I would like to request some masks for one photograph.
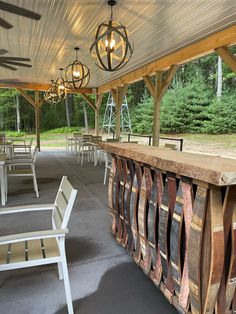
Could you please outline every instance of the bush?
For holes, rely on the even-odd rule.
[[[81,128],[77,127],[60,127],[62,128],[58,128],[46,131],[45,133],[59,134],[60,133],[67,133],[80,132],[81,130]]]
[[[209,107],[208,109],[209,121],[205,121],[204,126],[204,132],[207,133],[214,134],[231,133],[236,132],[236,111],[235,96],[222,96],[221,100],[215,99],[214,99],[212,103]]]
[[[26,135],[26,132],[20,131],[22,132],[12,131],[6,131],[7,138],[8,137],[22,137]]]

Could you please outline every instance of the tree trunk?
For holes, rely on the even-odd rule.
[[[17,132],[19,133],[21,131],[20,116],[20,109],[19,100],[19,96],[17,93],[16,98],[16,109],[17,125]]]
[[[69,96],[68,95],[65,99],[66,114],[67,123],[67,127],[71,127],[70,117],[69,104],[69,98],[68,100]]]
[[[86,133],[88,132],[88,123],[87,108],[86,106],[83,102],[83,107],[84,117],[84,121],[85,125]]]
[[[216,94],[218,99],[220,99],[222,95],[222,59],[219,55],[218,57],[218,64],[217,79],[217,92]]]

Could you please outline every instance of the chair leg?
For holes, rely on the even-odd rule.
[[[64,243],[62,243],[63,247],[60,249],[62,260],[61,264],[62,268],[63,275],[64,281],[65,292],[66,296],[68,311],[69,314],[74,314],[72,301],[70,285],[68,272],[67,261],[66,262],[65,248]]]
[[[37,183],[35,169],[36,168],[32,167],[33,175],[33,181],[34,189],[36,193],[36,197],[39,198],[38,186]]]
[[[63,275],[62,265],[59,261],[59,263],[57,263],[58,268],[58,272],[59,280],[62,280],[64,278]]]
[[[106,184],[107,170],[107,164],[105,164],[105,168],[104,177],[104,186]]]

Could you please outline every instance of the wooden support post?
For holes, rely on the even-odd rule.
[[[179,65],[172,65],[168,71],[166,76],[164,80],[163,79],[163,72],[156,72],[155,78],[155,82],[153,83],[150,77],[146,76],[145,75],[144,80],[149,91],[153,98],[154,102],[154,107],[153,128],[153,146],[159,146],[160,128],[160,115],[161,103],[162,99],[172,80],[177,70],[178,66]]]
[[[217,53],[223,60],[231,69],[233,71],[236,73],[236,58],[231,52],[228,48],[224,47],[219,47],[221,48],[217,48],[216,51]]]
[[[101,104],[102,104],[103,94],[98,94],[100,95],[96,95],[96,103],[95,118],[95,135],[98,136],[100,132],[99,131],[99,115]]]
[[[39,95],[39,91],[35,91],[35,126],[36,136],[37,146],[40,152],[40,108]]]
[[[34,99],[21,89],[19,88],[17,88],[17,89],[24,98],[34,107],[35,111],[35,126],[36,136],[37,146],[40,152],[40,108],[43,102],[44,101],[40,101],[39,94],[39,90],[36,90],[35,93],[35,99]]]
[[[120,133],[121,115],[121,109],[124,97],[127,92],[128,86],[128,84],[126,84],[122,87],[118,87],[117,89],[112,89],[111,92],[113,97],[115,101],[116,107],[116,132],[115,130],[116,135],[116,139],[119,139],[120,137]]]

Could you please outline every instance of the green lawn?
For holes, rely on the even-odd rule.
[[[161,134],[162,138],[163,137],[184,138],[182,139],[190,141],[200,144],[209,144],[222,147],[223,148],[236,148],[236,134],[209,135],[207,134]],[[46,132],[42,132],[40,136],[41,140],[41,146],[44,147],[65,147],[65,134],[59,133],[52,133],[48,131]],[[28,138],[34,137],[36,140],[36,138],[35,134],[29,134],[31,135],[22,136]],[[130,140],[134,140],[135,138],[134,137]]]

